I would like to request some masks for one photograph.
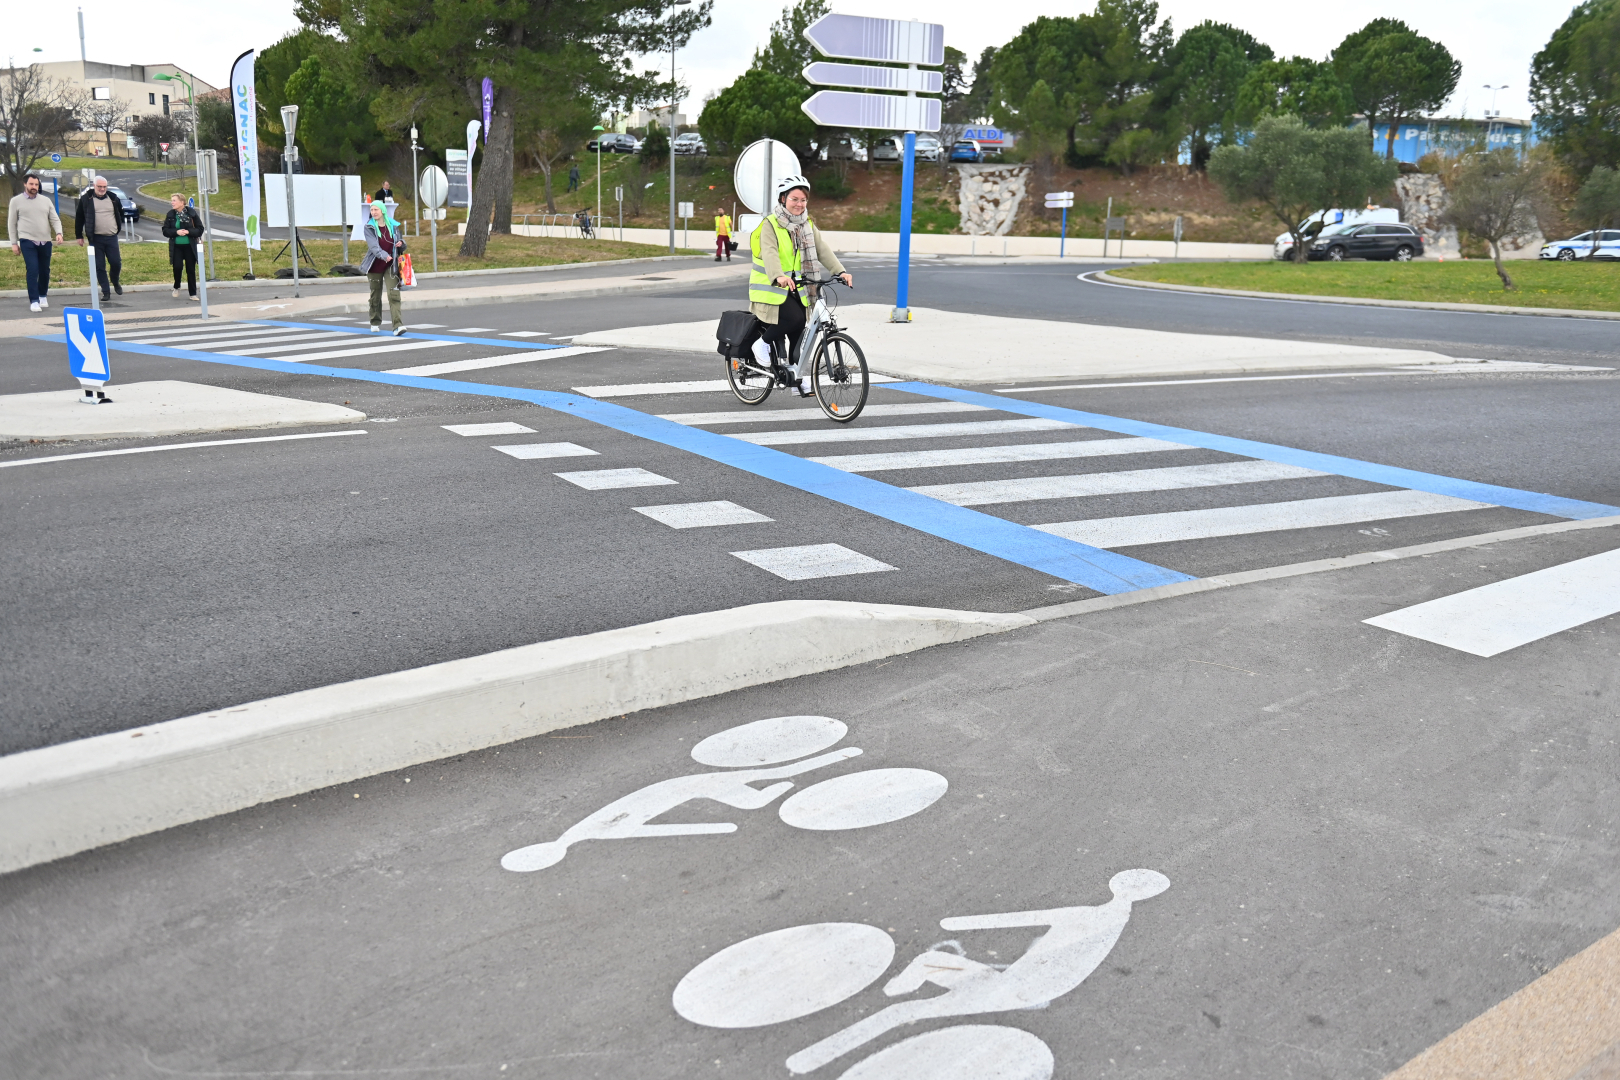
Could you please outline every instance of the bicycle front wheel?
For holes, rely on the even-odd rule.
[[[855,340],[840,332],[829,335],[821,341],[816,351],[812,374],[812,386],[824,414],[835,422],[848,423],[857,417],[865,405],[869,388],[869,377],[863,353]]]
[[[773,388],[773,378],[750,367],[743,360],[736,358],[726,358],[728,382],[735,397],[744,404],[755,405],[762,403],[770,394]]]

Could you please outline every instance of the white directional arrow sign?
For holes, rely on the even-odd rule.
[[[802,35],[824,55],[836,58],[932,66],[943,66],[943,25],[937,24],[828,13],[805,28]]]
[[[941,101],[936,98],[923,98],[824,90],[813,95],[800,106],[817,124],[825,127],[934,132],[941,127]]]
[[[804,79],[815,85],[852,87],[865,89],[938,94],[944,89],[942,72],[912,68],[875,67],[817,61],[803,68]]]

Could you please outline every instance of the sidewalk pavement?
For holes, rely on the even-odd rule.
[[[1200,335],[1081,323],[981,315],[914,307],[911,324],[890,323],[888,305],[866,304],[839,308],[836,317],[863,349],[870,367],[885,374],[952,384],[1243,371],[1283,371],[1453,364],[1456,358],[1428,351],[1216,335]],[[608,345],[711,353],[716,347],[713,321],[622,328],[576,336],[575,345]]]

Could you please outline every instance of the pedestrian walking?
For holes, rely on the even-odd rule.
[[[398,257],[406,250],[406,242],[399,224],[391,216],[385,202],[377,200],[370,204],[370,219],[365,223],[364,232],[367,250],[360,269],[367,274],[370,288],[369,303],[370,329],[374,334],[381,331],[382,293],[386,290],[394,337],[402,335],[405,329],[402,323]]]
[[[162,225],[162,234],[168,238],[170,260],[173,271],[173,298],[180,299],[182,270],[184,270],[190,300],[197,301],[198,244],[204,227],[195,209],[187,205],[184,195],[177,193],[170,196],[171,208]]]
[[[573,192],[579,189],[581,184],[580,171],[577,163],[571,166],[568,176],[568,183],[567,192]]]
[[[53,236],[56,243],[63,242],[61,221],[51,201],[40,194],[40,179],[31,173],[26,176],[24,193],[10,199],[8,215],[8,235],[13,253],[21,255],[24,261],[30,310],[36,312],[49,307],[48,298]]]
[[[374,201],[391,202],[396,201],[391,189],[391,181],[385,178],[382,182],[382,186],[373,196]]]
[[[722,209],[715,218],[716,246],[716,252],[715,261],[721,261],[722,256],[729,262],[731,257],[730,235],[731,229],[731,219]]]
[[[103,301],[109,300],[113,291],[122,296],[119,236],[125,220],[121,200],[108,192],[108,180],[103,176],[96,176],[90,189],[86,190],[78,201],[75,218],[75,234],[81,248],[87,244],[93,246],[96,275]]]

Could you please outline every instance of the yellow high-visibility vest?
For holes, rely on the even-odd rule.
[[[722,214],[715,217],[715,231],[718,236],[729,237],[731,228],[731,221],[728,215]]]
[[[761,241],[762,231],[768,224],[776,231],[779,259],[783,273],[792,273],[801,270],[800,254],[787,231],[776,220],[775,215],[768,215],[751,235],[750,242],[752,264],[749,282],[749,301],[777,305],[783,304],[790,291],[780,287],[768,277],[762,260]],[[802,288],[797,294],[801,303],[805,302]],[[814,227],[807,222],[807,227]]]

